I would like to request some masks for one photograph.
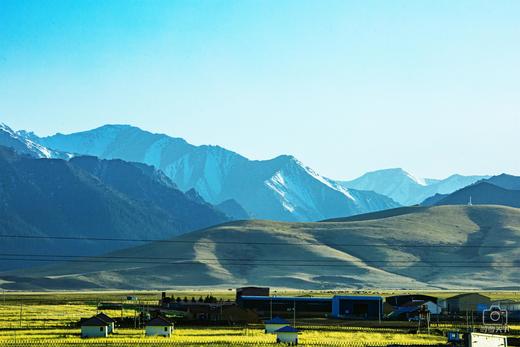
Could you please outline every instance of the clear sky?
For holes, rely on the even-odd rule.
[[[0,0],[0,120],[14,128],[32,130],[41,135],[90,129],[106,123],[124,123],[184,138],[195,144],[218,144],[254,159],[265,159],[284,153],[292,154],[321,174],[340,179],[352,178],[366,171],[389,167],[402,167],[419,176],[443,177],[455,172],[466,174],[520,173],[520,1],[436,0],[426,1],[238,0],[134,1],[130,0],[48,1]]]

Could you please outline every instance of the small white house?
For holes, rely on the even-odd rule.
[[[275,332],[277,336],[277,343],[283,343],[291,345],[297,345],[298,343],[298,330],[290,326],[286,326],[284,327],[279,329]]]
[[[165,318],[159,316],[153,319],[146,324],[145,331],[145,336],[161,336],[170,337],[172,334],[174,329],[173,325],[170,321]]]
[[[274,333],[279,329],[284,327],[290,325],[287,321],[279,317],[275,317],[273,318],[264,322],[265,326],[265,333]]]
[[[107,337],[109,329],[109,323],[95,316],[91,318],[82,322],[81,323],[81,338],[98,337]]]
[[[109,324],[108,327],[108,333],[110,334],[114,332],[115,330],[115,320],[110,317],[102,312],[98,314],[95,316],[106,322]]]

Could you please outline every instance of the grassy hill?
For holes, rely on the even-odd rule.
[[[436,207],[414,207],[367,215],[353,219],[335,220],[316,223],[285,223],[266,221],[245,221],[233,222],[183,235],[166,242],[156,242],[112,253],[106,258],[89,258],[87,262],[78,261],[25,271],[23,277],[16,273],[0,273],[0,280],[11,281],[2,285],[7,288],[88,288],[156,288],[208,286],[230,286],[250,284],[306,289],[353,288],[478,288],[489,289],[518,287],[520,272],[515,266],[519,264],[520,255],[520,209],[500,206],[440,206]]]

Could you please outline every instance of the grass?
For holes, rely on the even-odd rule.
[[[203,344],[218,346],[225,346],[274,345],[276,339],[275,335],[265,335],[260,325],[253,328],[236,327],[176,327],[174,335],[170,338],[144,337],[144,329],[117,329],[115,334],[106,339],[80,339],[80,329],[75,326],[79,319],[90,317],[96,313],[96,304],[92,303],[91,295],[72,294],[69,296],[62,294],[56,297],[46,295],[46,299],[31,293],[31,300],[22,305],[22,317],[20,321],[20,307],[12,298],[4,305],[0,305],[0,345],[6,346],[15,341],[22,346],[65,346],[69,344],[92,345],[115,346],[119,347],[139,343],[144,343],[150,346],[168,342],[184,346],[193,346]],[[362,344],[401,343],[413,343],[422,344],[444,342],[445,338],[438,336],[407,334],[400,332],[378,332],[375,328],[368,331],[351,331],[347,329],[338,329],[338,331],[323,331],[318,328],[302,331],[299,338],[301,345],[310,345],[337,346],[339,342],[345,341],[356,342]],[[103,311],[114,317],[121,317],[121,310]],[[125,309],[122,314],[126,317],[134,317],[134,310]],[[52,299],[61,302],[56,304],[48,303]],[[108,297],[103,297],[105,302]]]
[[[144,292],[29,293],[5,293],[5,303],[0,296],[0,346],[7,346],[14,340],[27,342],[21,346],[66,346],[68,342],[76,345],[96,346],[100,343],[104,346],[120,347],[140,343],[144,346],[153,346],[168,342],[184,346],[193,346],[204,344],[215,346],[247,346],[251,345],[260,346],[274,345],[275,335],[264,335],[261,325],[252,325],[247,328],[241,327],[191,327],[177,326],[174,334],[170,339],[144,337],[144,329],[117,329],[115,334],[106,339],[80,339],[80,330],[76,325],[81,318],[87,318],[97,313],[97,303],[103,301],[119,302],[128,295],[134,295],[144,302],[156,303],[161,292]],[[433,344],[447,342],[444,337],[431,335],[406,333],[407,328],[388,329],[387,323],[395,326],[396,322],[383,322],[382,326],[364,326],[342,321],[332,322],[322,328],[315,326],[303,330],[299,337],[300,345],[317,346],[347,346],[349,342],[353,346],[373,345],[380,346],[393,343],[400,344]],[[330,295],[341,293],[325,291],[321,292],[287,291],[279,290],[278,295]],[[205,296],[210,292],[198,291],[176,291],[167,293],[182,297]],[[494,299],[513,298],[517,297],[518,293],[494,291],[486,294]],[[211,291],[211,295],[229,300],[235,293],[227,291]],[[103,310],[111,317],[121,317],[121,310]],[[123,317],[134,317],[135,311],[126,307],[123,311]],[[367,293],[385,296],[402,292],[383,292],[371,291]],[[448,324],[437,327],[444,331],[454,328]],[[512,331],[520,331],[520,326],[512,325]],[[354,294],[367,294],[366,292],[354,292]],[[22,313],[20,321],[20,305]]]
[[[276,339],[275,335],[264,333],[262,329],[224,328],[189,328],[184,327],[175,329],[174,335],[168,339],[161,337],[145,337],[142,329],[118,329],[116,333],[105,339],[79,339],[79,329],[53,329],[5,331],[0,335],[0,344],[15,340],[27,342],[30,346],[30,342],[42,343],[46,341],[49,346],[54,346],[56,342],[60,341],[64,343],[98,343],[118,345],[125,343],[131,344],[141,342],[152,343],[168,341],[184,346],[203,344],[212,345],[217,344],[238,346],[257,344],[273,345]],[[311,345],[336,346],[343,341],[348,341],[371,345],[385,343],[428,344],[445,342],[445,337],[397,333],[353,332],[326,332],[311,330],[300,333],[299,340],[301,345]]]

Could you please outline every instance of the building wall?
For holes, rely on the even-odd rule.
[[[173,327],[151,326],[147,326],[145,329],[145,335],[148,336],[163,336],[170,337],[173,331]]]
[[[260,316],[266,318],[271,316],[271,307],[272,309],[273,315],[278,315],[283,317],[287,315],[288,310],[292,310],[295,305],[297,317],[322,317],[330,314],[332,309],[332,299],[322,298],[292,298],[270,297],[266,297],[264,298],[257,298],[253,299],[249,298],[242,298],[239,303],[241,308],[254,310]]]
[[[108,328],[107,326],[103,327],[93,326],[82,326],[81,329],[81,336],[84,337],[107,337],[108,335]]]
[[[332,316],[351,319],[373,319],[371,320],[379,319],[383,314],[383,299],[381,298],[376,299],[359,297],[340,297],[337,296],[333,298],[332,311]]]
[[[491,302],[489,298],[478,294],[473,294],[447,300],[448,310],[451,312],[458,312],[475,311],[475,312],[479,310],[479,305],[485,305],[490,306]]]
[[[298,341],[298,335],[297,333],[287,332],[285,333],[277,333],[277,339],[279,342],[286,343],[296,344]]]

